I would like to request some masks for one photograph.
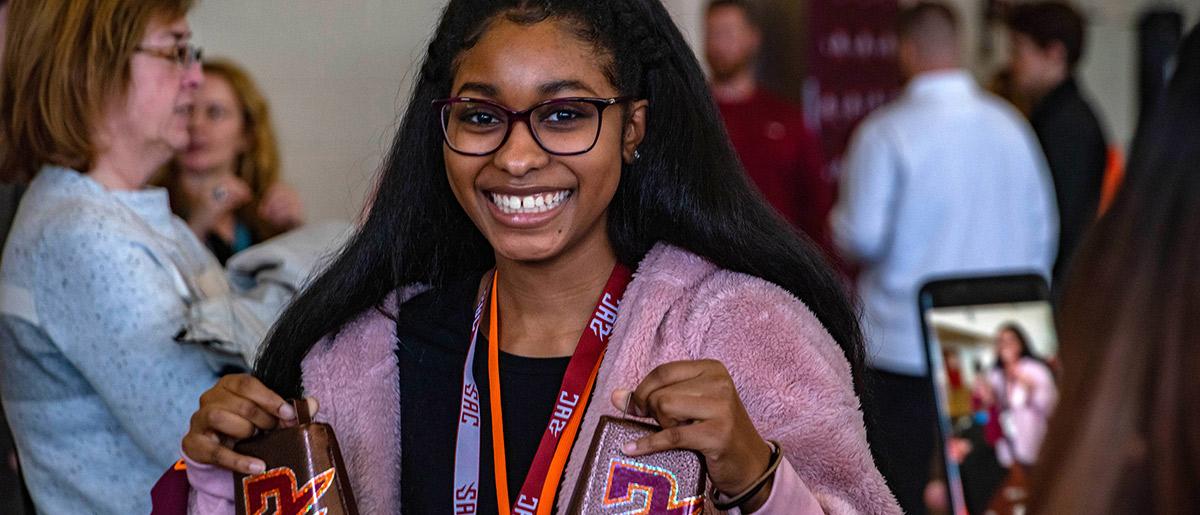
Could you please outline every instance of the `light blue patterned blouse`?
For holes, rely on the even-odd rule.
[[[44,167],[23,198],[0,263],[0,392],[17,444],[25,477],[40,513],[140,514],[150,512],[149,491],[156,479],[178,458],[180,442],[200,394],[217,380],[200,347],[180,344],[173,339],[183,326],[188,306],[179,281],[212,276],[213,267],[220,267],[183,222],[171,214],[165,189],[153,189],[131,192],[110,192],[87,176],[66,168]]]

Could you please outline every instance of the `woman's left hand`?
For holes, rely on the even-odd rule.
[[[770,464],[772,448],[759,434],[744,407],[727,368],[718,360],[672,362],[657,367],[633,390],[616,390],[611,398],[614,405],[634,416],[654,418],[664,429],[627,444],[623,450],[628,456],[639,456],[672,449],[689,449],[701,453],[705,458],[710,479],[717,490],[727,495],[735,495],[749,489]],[[743,505],[745,512],[752,511],[763,504],[770,495],[770,483],[752,499]]]
[[[280,231],[285,231],[293,229],[303,224],[303,205],[296,190],[281,182],[277,182],[269,187],[259,202],[258,211],[259,217],[273,228]]]

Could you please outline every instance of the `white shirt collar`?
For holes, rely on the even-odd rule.
[[[964,69],[959,68],[921,73],[912,78],[906,88],[906,95],[918,98],[968,94],[975,92],[978,86],[973,76]]]

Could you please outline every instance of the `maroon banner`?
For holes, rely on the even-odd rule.
[[[836,178],[838,165],[854,128],[868,113],[896,97],[901,89],[901,79],[896,60],[896,43],[895,25],[898,8],[897,0],[809,0],[809,56],[804,98],[806,115],[822,140],[830,166],[830,172]]]

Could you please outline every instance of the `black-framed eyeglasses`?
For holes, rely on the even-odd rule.
[[[450,149],[460,154],[472,156],[486,156],[498,151],[511,135],[515,122],[522,121],[529,127],[535,141],[547,153],[562,156],[579,155],[590,151],[599,139],[604,110],[610,106],[631,100],[632,97],[601,98],[573,97],[550,99],[522,111],[515,111],[490,100],[462,97],[435,100],[432,105],[440,110],[444,138]]]
[[[178,65],[184,68],[188,68],[201,61],[203,52],[202,48],[189,44],[184,45],[175,45],[167,47],[150,47],[139,45],[134,48],[136,52],[144,53],[148,55],[174,61]]]

